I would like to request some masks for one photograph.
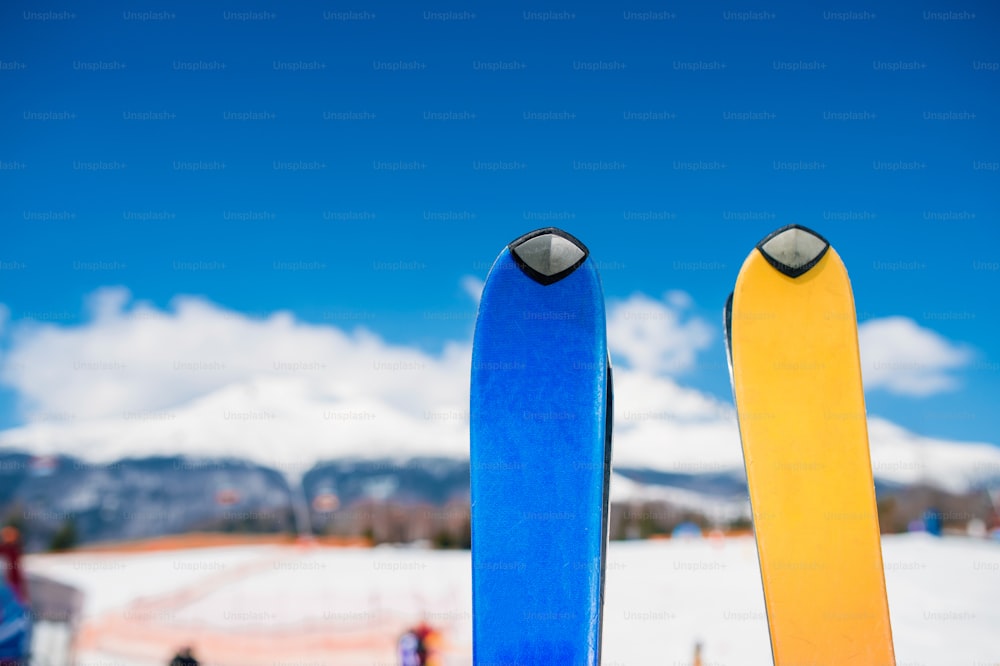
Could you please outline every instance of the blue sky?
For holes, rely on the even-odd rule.
[[[262,316],[285,309],[304,322],[365,326],[392,343],[438,353],[449,340],[468,341],[476,305],[461,284],[466,275],[482,278],[502,245],[532,228],[556,224],[590,246],[610,302],[681,289],[693,300],[684,317],[705,319],[716,331],[692,365],[672,372],[679,383],[730,401],[718,314],[745,256],[761,237],[791,221],[812,227],[830,239],[850,270],[861,321],[903,316],[969,353],[951,371],[953,386],[921,397],[877,387],[868,393],[869,409],[923,435],[998,442],[1000,383],[997,301],[1000,169],[1000,46],[995,40],[1000,8],[989,3],[877,3],[822,7],[786,2],[747,6],[716,2],[667,6],[379,3],[148,3],[54,4],[7,2],[0,9],[0,220],[0,300],[9,310],[8,328],[31,316],[65,328],[87,324],[86,297],[103,286],[124,285],[135,298],[166,309],[176,295],[199,295],[227,310]],[[22,423],[18,386],[6,386],[0,400],[0,427]]]

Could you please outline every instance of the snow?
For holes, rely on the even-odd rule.
[[[377,636],[382,642],[365,653],[334,652],[301,663],[332,664],[391,663],[394,637],[423,616],[444,631],[447,641],[446,666],[471,665],[471,569],[469,553],[402,548],[348,549],[260,546],[205,549],[149,554],[38,555],[28,558],[28,569],[80,586],[86,593],[84,632],[111,617],[130,616],[193,633],[208,631],[245,638],[301,632],[303,636]],[[771,665],[770,650],[756,552],[752,538],[612,542],[607,563],[603,666],[644,666],[655,663],[690,664],[696,642],[703,643],[703,664]],[[1000,643],[994,635],[1000,623],[1000,543],[961,537],[938,538],[918,534],[883,537],[883,552],[897,663],[930,666],[982,666],[1000,661]],[[151,666],[166,660],[110,650],[114,640],[84,645],[80,665]],[[233,663],[220,655],[206,654],[206,666]]]
[[[245,546],[237,548],[210,548],[165,552],[125,554],[109,553],[74,553],[63,555],[27,556],[26,561],[30,571],[77,587],[85,592],[84,617],[92,617],[124,607],[131,602],[144,597],[161,595],[204,578],[206,573],[229,570],[278,550],[276,546]]]

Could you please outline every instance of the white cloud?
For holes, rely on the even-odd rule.
[[[899,316],[868,320],[859,326],[859,334],[863,377],[867,389],[881,389],[900,395],[923,397],[957,389],[960,384],[953,372],[967,366],[973,359],[973,352],[968,348],[955,344],[934,331],[920,326],[911,319]]]
[[[9,326],[9,349],[0,366],[0,380],[14,388],[22,400],[27,425],[0,432],[0,445],[42,453],[66,453],[97,462],[144,455],[239,456],[297,474],[319,460],[348,456],[407,458],[416,455],[441,455],[460,458],[468,456],[468,392],[471,350],[468,343],[452,343],[436,356],[406,346],[392,345],[362,327],[349,332],[335,326],[306,324],[283,312],[255,319],[195,297],[177,297],[167,311],[130,299],[127,290],[111,289],[95,293],[88,303],[93,318],[83,325],[63,326],[41,322],[15,322]],[[687,473],[743,471],[742,454],[733,406],[674,381],[664,373],[690,367],[712,335],[707,322],[683,316],[691,304],[686,295],[668,294],[662,302],[638,295],[609,307],[609,347],[629,363],[615,368],[615,464]],[[988,445],[968,445],[920,437],[877,417],[871,421],[872,451],[877,475],[898,481],[923,480],[951,487],[1000,473],[1000,450]]]
[[[927,483],[956,492],[963,492],[976,485],[996,485],[1000,479],[1000,448],[987,443],[961,443],[918,435],[879,417],[869,416],[868,423],[873,469],[876,477],[899,483]]]
[[[628,367],[652,373],[676,374],[694,368],[697,353],[710,345],[713,337],[713,328],[702,319],[685,313],[691,304],[690,296],[683,292],[673,291],[667,293],[662,301],[655,300],[643,294],[634,294],[626,300],[610,303],[607,312],[607,327],[610,351],[614,360],[622,359]]]
[[[243,455],[285,467],[306,467],[317,459],[365,452],[386,454],[437,451],[459,456],[466,451],[469,345],[449,344],[439,356],[389,344],[362,327],[350,333],[335,327],[306,324],[281,311],[263,319],[253,319],[198,298],[178,297],[167,312],[139,302],[127,309],[128,293],[119,289],[98,291],[90,300],[91,322],[72,328],[28,321],[13,328],[10,348],[0,368],[0,379],[17,390],[29,425],[0,433],[0,444],[108,460],[124,455],[169,454]]]
[[[673,308],[680,310],[691,308],[694,304],[692,297],[686,292],[679,290],[670,290],[664,294],[664,301]]]
[[[113,317],[126,307],[132,297],[129,290],[121,286],[112,286],[98,289],[86,297],[85,302],[86,311],[95,321]]]
[[[484,281],[476,276],[467,275],[462,277],[460,283],[463,290],[477,305],[480,302],[482,293],[484,286]]]
[[[90,459],[111,460],[130,455],[171,454],[245,456],[277,467],[299,470],[320,459],[348,455],[381,456],[429,454],[467,456],[470,345],[451,343],[440,356],[389,344],[361,327],[350,333],[334,326],[304,324],[283,311],[258,319],[224,309],[199,297],[177,297],[166,312],[143,302],[133,303],[126,289],[113,288],[96,291],[86,303],[92,319],[84,325],[67,327],[27,321],[14,326],[10,350],[0,367],[0,379],[17,390],[28,425],[0,433],[0,444],[42,452],[64,452]],[[711,337],[706,323],[693,319],[684,322],[681,310],[691,307],[690,296],[675,291],[660,302],[640,295],[610,307],[610,344],[631,366],[616,368],[616,460],[621,463],[693,471],[741,463],[732,407],[655,373],[692,366],[696,352]],[[461,282],[471,296],[478,296],[482,283],[471,276]]]

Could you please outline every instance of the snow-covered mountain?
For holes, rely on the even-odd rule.
[[[409,459],[418,455],[443,456],[459,459],[467,455],[467,413],[445,407],[425,410],[418,415],[388,403],[358,395],[326,395],[313,391],[297,377],[261,377],[241,383],[226,385],[182,405],[162,410],[141,410],[106,416],[44,420],[0,432],[0,446],[46,455],[70,454],[99,464],[136,456],[174,456],[247,459],[297,477],[319,461],[349,457]]]
[[[79,542],[145,538],[199,529],[250,532],[294,531],[301,526],[294,509],[308,507],[310,525],[321,532],[333,525],[339,534],[358,534],[371,519],[373,507],[393,507],[405,524],[407,511],[426,519],[429,506],[453,508],[430,513],[447,522],[468,510],[469,460],[449,457],[377,458],[356,456],[317,463],[303,475],[301,484],[278,471],[248,460],[177,456],[124,459],[101,465],[70,457],[38,457],[22,452],[0,451],[0,517],[26,525],[31,550],[46,549],[56,533],[71,522]],[[684,473],[618,465],[611,478],[611,502],[626,512],[612,513],[612,522],[645,513],[644,507],[662,507],[653,511],[656,516],[702,516],[709,525],[735,524],[750,517],[743,468],[722,472]],[[967,517],[990,518],[990,506],[983,493],[965,493],[973,486],[971,474],[993,459],[983,454],[982,463],[961,465],[949,459],[953,474],[964,474],[962,487],[933,489],[920,478],[875,479],[879,496],[898,498],[888,529],[902,529],[931,504]],[[325,513],[317,499],[332,495],[337,513]],[[947,455],[931,442],[929,455]],[[669,529],[670,517],[655,529]],[[901,465],[891,471],[913,471]]]
[[[178,297],[169,311],[131,300],[128,292],[114,287],[93,294],[93,319],[85,325],[66,327],[45,323],[21,323],[9,330],[11,345],[0,359],[0,381],[15,389],[24,424],[0,432],[0,447],[42,455],[67,455],[92,464],[152,456],[244,460],[276,471],[295,481],[320,462],[353,459],[407,461],[416,458],[443,458],[461,462],[468,459],[468,387],[472,345],[453,341],[436,354],[388,342],[362,327],[307,324],[282,311],[260,319],[228,310],[198,297]],[[711,338],[711,326],[691,313],[691,303],[681,292],[669,292],[662,301],[639,295],[608,306],[609,345],[615,361],[615,467],[706,478],[716,475],[743,477],[743,460],[733,405],[683,384],[675,377],[694,368]],[[884,483],[933,485],[954,492],[1000,484],[1000,448],[990,443],[961,442],[925,437],[872,414],[868,420],[875,478]],[[907,332],[890,327],[889,342],[905,339]],[[869,355],[888,345],[867,345]]]
[[[80,422],[73,420],[39,422],[0,432],[0,447],[43,455],[70,455],[92,463],[107,463],[131,457],[233,458],[250,461],[296,478],[321,461],[354,458],[372,460],[391,459],[401,463],[420,457],[448,458],[458,461],[468,459],[468,412],[446,407],[426,411],[422,420],[409,413],[357,397],[321,402],[296,393],[299,383],[274,377],[245,385],[228,386],[173,411],[127,413],[124,418],[98,418]],[[635,424],[635,411],[617,417],[615,466],[694,476],[726,475],[743,477],[743,462],[735,421],[731,413],[703,420],[672,420],[670,415]],[[926,484],[957,493],[984,487],[1000,487],[1000,448],[986,443],[962,443],[921,436],[879,417],[870,417],[869,426],[873,471],[877,480],[898,484]]]

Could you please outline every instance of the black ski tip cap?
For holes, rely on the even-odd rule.
[[[756,247],[772,267],[789,277],[796,278],[807,272],[821,260],[830,246],[829,242],[819,234],[803,226],[792,224],[776,230],[758,243]]]
[[[554,227],[548,227],[533,231],[518,238],[510,243],[508,247],[516,263],[527,275],[540,284],[547,285],[557,282],[570,274],[583,263],[589,254],[587,247],[580,241],[569,233]]]

